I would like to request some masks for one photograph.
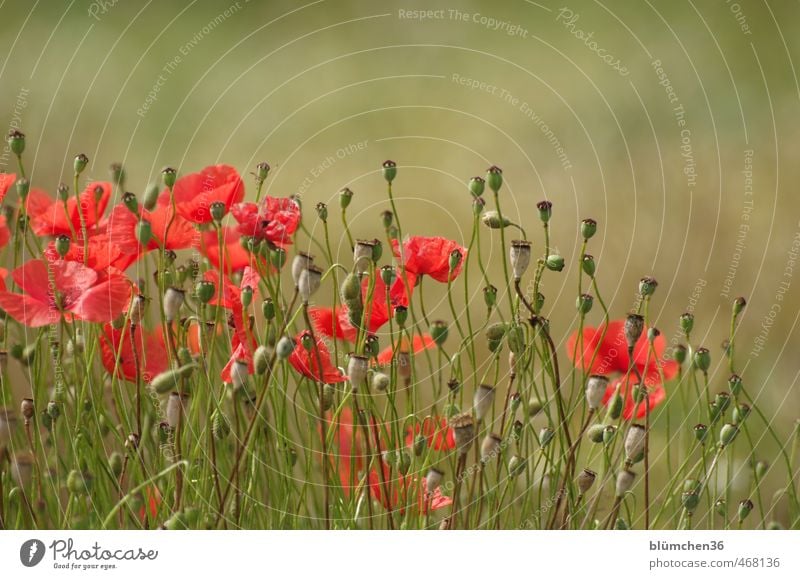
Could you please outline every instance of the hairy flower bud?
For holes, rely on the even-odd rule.
[[[512,222],[506,217],[501,215],[496,211],[493,210],[482,213],[481,218],[483,224],[492,229],[500,229],[509,226]]]

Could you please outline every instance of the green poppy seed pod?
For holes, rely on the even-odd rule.
[[[742,312],[745,307],[747,303],[744,297],[737,297],[733,302],[733,315],[738,316]]]
[[[124,184],[126,178],[126,174],[122,164],[119,162],[113,162],[109,167],[109,172],[112,182],[117,186],[122,187]]]
[[[266,298],[262,303],[262,313],[266,321],[271,321],[275,316],[275,304],[271,298]]]
[[[715,402],[718,408],[721,415],[724,415],[728,408],[730,404],[730,394],[727,392],[721,392],[716,394],[714,402]]]
[[[109,467],[111,471],[115,478],[119,478],[121,474],[123,467],[124,460],[122,455],[118,452],[114,451],[109,458]]]
[[[154,209],[157,203],[160,192],[158,184],[150,183],[147,187],[144,192],[142,205],[145,209],[149,211]]]
[[[461,262],[463,257],[462,252],[458,249],[454,249],[449,255],[449,271],[451,274],[456,271]]]
[[[50,400],[48,403],[46,411],[47,413],[54,422],[59,418],[61,414],[61,410],[59,404],[55,401]]]
[[[769,468],[768,462],[761,460],[756,462],[754,467],[754,471],[757,478],[760,480],[765,476]]]
[[[497,295],[498,291],[496,287],[492,285],[483,288],[484,301],[488,309],[492,309],[496,305],[497,299]]]
[[[715,424],[719,419],[721,415],[720,410],[715,400],[709,404],[709,408],[710,420],[712,424]]]
[[[740,404],[735,406],[732,414],[732,418],[735,424],[739,425],[747,418],[750,413],[751,409],[749,405],[745,404]]]
[[[386,287],[387,291],[392,287],[395,282],[397,278],[397,274],[396,270],[393,266],[389,265],[384,265],[380,270],[381,279]]]
[[[622,412],[624,400],[618,389],[614,394],[609,401],[607,405],[607,415],[610,419],[614,420],[618,419]]]
[[[56,239],[54,243],[56,251],[62,259],[67,255],[70,249],[71,244],[71,240],[68,236],[64,235],[59,235]]]
[[[502,439],[499,435],[492,433],[488,433],[482,441],[480,451],[481,461],[485,463],[497,457],[501,452]]]
[[[154,391],[159,394],[165,394],[180,387],[179,386],[180,375],[179,369],[170,369],[172,370],[167,370],[157,375],[151,380],[150,384]]]
[[[485,384],[480,384],[476,390],[473,397],[473,409],[477,420],[480,421],[487,416],[492,407],[495,396],[495,389],[493,386]]]
[[[616,436],[617,430],[616,426],[612,425],[607,425],[603,430],[603,443],[609,446]]]
[[[583,239],[587,241],[594,236],[597,230],[597,223],[594,219],[589,218],[582,220],[580,228],[581,235]]]
[[[368,335],[365,340],[364,347],[364,354],[368,357],[373,358],[377,357],[380,351],[380,341],[377,335]]]
[[[720,445],[727,446],[733,442],[737,435],[739,430],[737,426],[729,423],[727,423],[722,426],[720,433]]]
[[[206,304],[214,297],[216,287],[213,281],[207,280],[200,280],[195,287],[195,293],[197,298],[201,303]]]
[[[85,154],[81,153],[75,156],[73,165],[75,174],[80,175],[84,171],[87,166],[89,161],[88,157]]]
[[[448,326],[446,322],[441,320],[437,320],[432,322],[429,330],[432,338],[437,346],[443,346],[447,339],[449,332]]]
[[[691,312],[686,312],[681,315],[679,320],[681,329],[685,335],[689,335],[693,329],[694,321],[694,316]]]
[[[601,443],[603,440],[603,435],[605,428],[605,424],[594,424],[587,429],[586,435],[589,440],[594,443]]]
[[[714,511],[721,517],[727,517],[727,504],[724,498],[720,498],[715,502],[714,507]]]
[[[296,287],[298,285],[301,273],[306,269],[313,264],[314,259],[312,255],[304,252],[298,252],[293,258],[291,266],[291,272],[293,281]]]
[[[278,270],[282,270],[287,260],[286,250],[282,248],[279,247],[275,248],[271,248],[269,252],[269,258],[270,264]]]
[[[527,460],[517,455],[513,455],[509,460],[508,465],[509,474],[511,477],[515,477],[519,476],[524,473],[527,465]]]
[[[741,377],[736,374],[733,374],[729,377],[728,382],[729,390],[734,397],[738,397],[742,391],[743,385]]]
[[[622,531],[629,530],[630,526],[627,521],[623,518],[622,517],[618,517],[615,522],[614,529]]]
[[[576,305],[578,312],[582,315],[586,315],[591,311],[593,304],[593,296],[586,294],[581,294],[577,299]]]
[[[539,217],[542,222],[546,224],[551,219],[552,213],[552,202],[544,200],[537,203],[537,208],[539,213]]]
[[[591,278],[594,277],[596,270],[596,264],[593,256],[588,254],[584,254],[581,263],[583,272]]]
[[[607,377],[602,375],[591,375],[587,380],[585,391],[587,405],[590,410],[595,411],[601,406],[607,390],[609,381]]]
[[[491,190],[495,193],[499,191],[503,184],[503,176],[502,171],[499,167],[495,166],[491,166],[487,171],[486,178],[486,182]]]
[[[391,184],[395,178],[397,173],[397,167],[395,162],[391,160],[385,160],[382,165],[382,170],[383,176],[387,183]]]
[[[639,283],[639,292],[642,297],[645,297],[653,295],[659,283],[652,277],[642,277]]]
[[[342,210],[346,209],[350,204],[352,200],[353,196],[353,191],[346,187],[341,189],[339,193],[339,203]]]
[[[512,274],[515,280],[519,281],[528,268],[531,260],[531,243],[525,240],[512,240],[510,247],[510,261],[512,268]]]
[[[223,413],[218,411],[215,411],[212,417],[212,433],[215,439],[222,440],[226,438],[230,432],[231,428],[229,421]]]
[[[683,344],[679,344],[674,347],[673,352],[673,357],[678,363],[682,365],[686,360],[688,352],[687,348]]]
[[[170,167],[165,167],[161,173],[163,185],[169,189],[173,189],[177,176],[177,172],[174,168]]]
[[[316,211],[320,220],[326,222],[328,218],[328,209],[327,205],[323,202],[319,202],[316,206]]]
[[[644,452],[646,437],[646,430],[644,426],[639,424],[632,424],[628,430],[626,436],[624,443],[624,448],[626,459],[631,462],[637,462]]]
[[[401,328],[405,327],[406,322],[408,317],[408,311],[407,307],[403,306],[398,306],[394,308],[394,316],[395,320]]]
[[[260,183],[266,180],[268,176],[270,169],[270,165],[266,162],[259,162],[256,167],[256,180]]]
[[[565,262],[563,257],[557,254],[552,254],[547,257],[545,264],[548,269],[552,271],[559,272],[563,270],[565,265]]]
[[[711,362],[711,358],[709,350],[707,348],[701,347],[696,350],[693,358],[693,362],[696,368],[700,370],[705,373],[709,370]]]
[[[253,288],[248,285],[241,289],[241,302],[243,307],[247,308],[251,305],[254,293]]]
[[[136,228],[136,237],[140,244],[144,246],[148,245],[152,238],[152,227],[149,221],[144,219],[140,219],[137,223]]]
[[[255,351],[253,356],[254,366],[256,374],[261,375],[265,374],[269,365],[269,352],[266,346],[260,345]]]
[[[471,446],[475,436],[475,426],[473,416],[469,413],[461,413],[453,416],[449,421],[449,425],[453,429],[456,446],[460,454],[466,454]]]
[[[59,183],[56,190],[56,198],[58,201],[65,202],[69,197],[69,187],[63,183]]]
[[[24,134],[17,130],[10,130],[7,136],[7,142],[12,153],[18,157],[22,155],[25,149],[26,139]]]
[[[382,372],[375,372],[372,377],[372,387],[376,390],[382,392],[387,390],[391,382],[390,377],[386,374]]]
[[[617,497],[621,497],[631,489],[635,478],[635,474],[626,469],[619,472],[616,480],[615,495]]]
[[[482,213],[481,218],[483,224],[492,229],[499,229],[504,228],[510,225],[511,221],[504,216],[502,216],[496,211],[492,210]]]
[[[555,433],[553,429],[549,427],[543,427],[538,434],[538,440],[540,447],[544,448],[551,442],[554,437]]]
[[[122,200],[126,208],[134,214],[138,216],[139,212],[138,200],[135,194],[131,192],[127,192],[123,194]]]
[[[576,482],[579,489],[580,494],[584,495],[590,490],[594,483],[596,479],[596,473],[588,468],[584,468],[578,475],[576,478]]]
[[[683,491],[688,492],[699,492],[702,487],[702,483],[696,479],[691,478],[687,478],[683,484]]]
[[[226,214],[227,210],[225,203],[221,201],[216,201],[211,204],[209,208],[211,216],[214,221],[218,223],[222,221]]]
[[[754,506],[752,501],[749,499],[745,499],[740,502],[738,508],[737,515],[740,522],[744,521],[749,515],[752,510]]]
[[[644,317],[638,314],[628,314],[625,321],[624,328],[624,332],[628,349],[629,350],[633,349],[642,334],[644,327]]]
[[[484,192],[485,188],[485,180],[481,177],[477,176],[470,179],[468,185],[471,194],[474,198],[478,198],[482,196]]]
[[[484,199],[480,197],[474,197],[472,201],[472,207],[474,216],[481,216],[484,209],[486,203]]]
[[[682,493],[681,497],[682,505],[685,510],[690,513],[694,512],[698,505],[699,505],[700,497],[698,493],[694,491],[688,491]]]
[[[537,292],[536,296],[534,298],[534,304],[533,302],[534,311],[539,312],[541,311],[544,305],[545,301],[545,296],[541,292]]]
[[[530,418],[532,418],[539,414],[542,410],[544,405],[540,399],[532,396],[528,403],[528,414]]]
[[[16,181],[16,189],[19,196],[23,201],[26,199],[30,190],[30,182],[25,178],[21,178]]]
[[[698,442],[703,443],[707,436],[708,427],[703,424],[696,424],[693,428],[693,432],[695,437]]]

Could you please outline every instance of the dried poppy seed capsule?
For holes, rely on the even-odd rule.
[[[7,136],[7,142],[13,154],[18,157],[22,155],[25,149],[25,145],[26,143],[24,134],[18,130],[11,129]]]
[[[301,273],[313,264],[314,259],[312,255],[304,252],[298,252],[293,259],[291,267],[292,278],[296,287],[298,286]]]
[[[596,479],[596,473],[586,467],[577,477],[577,484],[581,495],[585,495],[590,489],[594,483]]]
[[[596,270],[596,266],[595,261],[593,255],[585,254],[582,258],[582,268],[585,274],[591,278],[594,277]]]
[[[621,497],[630,490],[633,484],[635,477],[634,473],[626,469],[618,474],[616,481],[615,493],[616,497]]]
[[[437,320],[432,322],[429,330],[432,338],[437,346],[443,346],[447,339],[449,332],[447,323],[442,320]]]
[[[473,407],[477,420],[480,421],[487,415],[493,405],[495,394],[495,389],[492,385],[480,384],[476,390],[473,399]]]
[[[397,167],[395,162],[391,160],[385,160],[382,165],[382,170],[383,176],[387,183],[391,184],[395,178],[397,173]]]
[[[35,408],[33,399],[28,398],[24,398],[21,403],[21,413],[24,419],[27,425],[33,417],[35,413]]]
[[[590,410],[595,411],[601,406],[608,386],[609,381],[606,376],[598,375],[591,375],[587,380],[585,392],[587,405]]]
[[[311,265],[301,273],[298,284],[299,293],[303,303],[308,303],[310,298],[319,288],[321,284],[323,271],[318,267]]]
[[[178,318],[180,310],[185,300],[185,292],[181,289],[173,287],[168,287],[165,293],[163,304],[166,321],[171,322]]]
[[[349,357],[347,372],[349,380],[353,389],[358,389],[363,384],[366,379],[369,367],[369,360],[367,357],[351,353]]]
[[[426,491],[429,494],[433,493],[440,485],[443,479],[444,473],[440,470],[434,467],[432,467],[427,471],[425,479]]]
[[[646,435],[646,430],[644,426],[637,424],[632,424],[628,430],[624,444],[624,448],[627,461],[632,462],[638,461],[639,457],[643,455],[645,447]]]
[[[163,184],[169,189],[171,189],[174,187],[177,175],[177,171],[171,167],[165,167],[161,172]]]
[[[706,348],[702,347],[697,349],[694,355],[693,360],[694,364],[697,368],[703,372],[707,372],[710,367],[711,361],[710,351]]]
[[[510,248],[510,260],[512,268],[512,273],[515,280],[520,280],[528,268],[531,260],[531,243],[524,240],[512,240]]]
[[[170,394],[166,407],[167,424],[172,428],[177,428],[180,421],[180,418],[184,411],[188,400],[188,394],[183,394],[173,391]]]
[[[644,327],[644,317],[638,314],[628,314],[625,321],[624,330],[627,346],[629,351],[633,349],[642,334]]]
[[[576,307],[578,311],[581,315],[586,315],[591,311],[593,304],[593,297],[589,294],[582,294],[577,298]]]
[[[11,472],[12,478],[19,487],[27,487],[30,483],[32,479],[34,461],[33,456],[29,453],[22,453],[15,455],[11,462]]]
[[[595,235],[597,228],[597,223],[594,219],[589,218],[582,220],[580,228],[582,238],[587,241]]]
[[[497,193],[503,185],[503,178],[502,171],[499,167],[495,166],[491,166],[487,171],[486,178],[486,182],[494,193]]]
[[[461,413],[450,418],[450,427],[453,428],[454,434],[455,442],[460,454],[466,454],[470,447],[475,436],[475,430],[474,419],[470,413]]]
[[[498,456],[500,452],[502,439],[497,434],[491,433],[485,436],[481,445],[481,459],[484,463]]]
[[[4,448],[10,443],[17,421],[16,415],[8,408],[4,407],[0,407],[0,449]]]
[[[363,274],[369,270],[370,263],[373,259],[373,251],[377,244],[377,240],[357,240],[354,249],[354,266],[357,274]]]
[[[642,278],[639,283],[639,292],[641,296],[645,297],[653,295],[659,283],[652,277],[647,276]]]
[[[691,332],[693,328],[694,321],[694,317],[692,313],[686,312],[681,315],[679,321],[680,326],[682,331],[688,336]]]

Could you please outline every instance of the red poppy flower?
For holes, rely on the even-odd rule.
[[[432,237],[410,236],[403,242],[402,257],[405,270],[419,276],[427,275],[440,282],[446,283],[455,279],[460,273],[465,258],[468,250],[455,242],[442,237]],[[450,254],[457,249],[461,254],[461,259],[451,274],[450,269]],[[401,253],[399,243],[395,238],[392,242],[394,254],[397,259],[401,259]]]
[[[369,472],[368,481],[372,496],[388,510],[398,510],[403,513],[408,502],[413,499],[412,493],[416,493],[416,506],[419,511],[425,513],[429,510],[434,511],[452,505],[452,498],[442,494],[441,489],[437,487],[431,495],[427,496],[424,479],[411,475],[404,476],[400,475],[393,477],[388,466],[382,461],[382,466],[385,478],[381,479],[380,474],[374,469]]]
[[[187,220],[194,223],[210,223],[213,219],[210,212],[210,206],[216,202],[223,202],[226,214],[233,204],[240,202],[244,196],[244,184],[236,169],[227,165],[214,165],[203,168],[200,172],[190,174],[178,179],[174,186],[173,192],[178,213]]]
[[[16,181],[16,174],[0,173],[0,204],[4,200],[5,196],[10,188]]]
[[[255,203],[239,203],[233,206],[231,211],[233,216],[240,223],[236,230],[243,235],[250,236],[260,240],[266,240],[276,246],[283,247],[292,244],[292,236],[298,228],[301,218],[300,207],[293,198],[278,198],[266,196],[259,205]]]
[[[263,264],[263,258],[257,258],[241,245],[241,235],[236,229],[229,227],[221,227],[221,234],[223,241],[223,257],[221,261],[217,232],[209,231],[202,233],[200,251],[211,263],[216,269],[222,269],[228,274],[238,271],[242,271],[245,267],[255,265],[256,260]]]
[[[153,519],[157,518],[159,508],[162,502],[161,495],[157,487],[151,485],[146,487],[144,492],[145,504],[142,505],[139,510],[139,517],[140,521],[144,522],[148,516]]]
[[[89,233],[97,226],[108,204],[112,189],[111,182],[90,182],[80,196],[80,203],[74,195],[70,195],[65,205],[62,201],[53,199],[43,192],[36,189],[31,189],[26,200],[26,211],[30,218],[30,227],[33,232],[41,236],[52,236],[65,235],[75,239],[82,239],[82,226],[84,225]]]
[[[104,271],[110,267],[123,270],[130,265],[119,246],[109,241],[105,234],[90,237],[85,248],[83,242],[72,242],[68,251],[63,257],[58,254],[55,245],[55,241],[51,241],[44,250],[43,256],[49,263],[57,262],[62,260],[79,262],[96,271]],[[86,260],[83,259],[86,253]]]
[[[576,351],[577,331],[567,341],[567,352],[576,367],[582,367],[584,372],[591,374],[627,374],[630,363],[624,331],[625,320],[610,321],[605,328],[586,327],[583,331],[583,353]],[[647,328],[645,328],[635,346],[633,353],[633,365],[642,376],[649,393],[651,409],[664,400],[666,395],[662,385],[661,376],[666,380],[674,378],[678,370],[678,364],[673,360],[664,360],[666,341],[663,336],[658,336],[653,343],[653,354],[647,336]],[[618,384],[622,385],[621,392],[625,398],[625,417],[630,419],[634,404],[631,398],[631,386],[639,381],[632,370],[627,381],[614,380],[609,385],[606,395],[606,401],[612,396]],[[641,401],[637,414],[638,418],[644,416],[646,405]],[[579,361],[574,358],[578,352]]]
[[[436,451],[447,451],[455,449],[455,437],[453,429],[448,427],[448,422],[446,418],[433,418],[429,416],[423,420],[422,424],[417,423],[412,427],[407,427],[405,443],[407,447],[412,447],[417,436],[421,434],[426,438],[428,448],[432,448]]]
[[[412,340],[413,348],[413,353],[416,354],[428,349],[434,348],[436,344],[432,337],[427,333],[422,335],[414,335]],[[377,364],[380,366],[386,366],[390,364],[394,355],[394,350],[391,345],[381,350],[377,357]],[[409,348],[409,344],[407,339],[404,335],[398,347],[396,347],[397,352],[411,352],[412,348]]]
[[[9,228],[8,228],[6,216],[4,215],[0,215],[0,248],[5,247],[8,243],[11,237],[11,233]],[[1,202],[1,195],[0,200]]]
[[[232,342],[232,354],[228,362],[222,370],[220,375],[222,380],[227,383],[233,383],[232,372],[234,364],[242,362],[248,364],[248,374],[253,374],[254,370],[252,353],[249,348],[243,343],[239,342],[238,338],[234,335]]]
[[[109,322],[125,311],[131,295],[131,284],[120,271],[111,269],[105,272],[97,272],[76,261],[63,261],[50,263],[40,260],[31,260],[12,272],[13,281],[26,293],[0,292],[0,305],[12,318],[30,327],[39,327],[50,324],[59,319],[63,310],[67,319],[78,319],[94,322]],[[54,292],[51,293],[51,275]]]
[[[104,324],[103,333],[100,337],[100,344],[103,365],[110,374],[116,373],[118,377],[133,382],[137,381],[137,363],[139,375],[143,381],[149,383],[154,377],[168,369],[169,365],[163,332],[160,326],[149,332],[145,332],[141,325],[134,326],[132,335],[129,321],[123,328],[117,329],[110,324]]]
[[[215,294],[210,301],[210,305],[217,305],[230,310],[236,342],[247,345],[251,352],[257,347],[257,342],[250,328],[249,319],[245,319],[245,309],[242,302],[242,288],[249,287],[253,292],[253,301],[258,301],[259,278],[257,272],[249,267],[245,267],[240,285],[236,286],[227,277],[223,276],[222,281],[223,286],[221,292],[219,287],[220,275],[212,271],[205,272],[204,279],[215,284]]]
[[[302,345],[302,339],[311,333],[306,330],[298,335],[295,339],[295,347],[287,360],[297,372],[312,380],[329,384],[344,382],[348,379],[333,363],[328,349],[324,341],[318,337],[316,347],[309,351]],[[320,363],[323,369],[320,373]]]
[[[389,293],[389,305],[386,300],[386,286],[380,276],[375,277],[374,286],[371,303],[367,304],[369,280],[365,278],[362,283],[362,299],[368,312],[367,323],[367,332],[374,334],[394,316],[394,309],[399,306],[408,306],[416,278],[414,274],[409,272],[406,276],[410,289],[406,290],[405,283],[401,275],[394,281]],[[309,308],[309,313],[316,330],[326,337],[343,339],[352,342],[356,341],[358,330],[350,323],[347,307],[342,306],[335,308],[313,307]]]

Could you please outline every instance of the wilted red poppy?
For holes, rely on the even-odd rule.
[[[432,237],[410,236],[403,242],[402,253],[402,258],[405,270],[418,276],[427,275],[440,282],[446,283],[455,279],[459,274],[467,254],[467,249],[453,241],[442,237]],[[450,262],[451,254],[456,250],[460,251],[461,256],[454,270],[450,273]],[[395,238],[392,242],[394,254],[397,259],[401,259],[401,253],[399,243]]]
[[[26,200],[26,211],[30,219],[30,229],[39,236],[52,236],[65,235],[75,239],[82,239],[82,227],[84,224],[89,234],[97,226],[104,213],[109,201],[112,189],[111,182],[90,182],[80,195],[80,203],[74,195],[70,195],[66,202],[66,208],[64,202],[52,198],[42,191],[35,189],[31,189]]]
[[[428,447],[434,450],[439,451],[443,450],[447,451],[455,449],[455,437],[453,429],[448,426],[448,422],[446,418],[435,418],[428,416],[423,420],[422,424],[417,423],[412,427],[407,427],[405,443],[407,447],[413,447],[416,437],[420,434],[425,437]]]
[[[253,374],[254,369],[252,351],[243,343],[239,342],[235,334],[232,340],[232,354],[228,362],[222,370],[220,375],[222,380],[227,383],[232,383],[233,379],[232,374],[233,366],[238,363],[246,363],[248,367],[248,374]]]
[[[573,333],[567,342],[567,352],[576,367],[581,367],[585,373],[606,375],[613,374],[625,375],[628,371],[630,363],[624,331],[625,320],[615,320],[608,323],[604,334],[603,327],[586,327],[583,331],[583,352],[577,351],[579,360],[575,359],[578,332]],[[661,379],[662,373],[665,381],[674,378],[678,370],[678,363],[673,360],[663,360],[666,343],[664,336],[658,336],[653,343],[654,355],[649,346],[646,327],[641,336],[635,345],[633,353],[633,365],[643,378],[648,391],[650,409],[663,402],[666,396]],[[619,384],[625,400],[625,418],[630,418],[633,412],[632,385],[638,383],[637,373],[632,370],[627,380],[611,380],[606,393],[606,402],[610,399]],[[637,411],[637,417],[643,417],[646,412],[646,404],[642,400]]]
[[[41,327],[59,320],[63,312],[67,320],[78,319],[93,322],[109,322],[125,311],[132,292],[130,281],[118,270],[110,269],[105,272],[98,272],[75,261],[46,262],[42,260],[31,260],[12,272],[12,279],[23,290],[22,294],[0,291],[0,305],[12,318],[30,327]],[[52,287],[50,281],[52,275]]]
[[[132,382],[137,381],[137,367],[139,376],[144,382],[150,382],[154,377],[168,369],[169,365],[163,332],[160,326],[150,332],[146,332],[141,325],[135,325],[132,333],[129,321],[122,328],[118,329],[109,324],[105,324],[100,339],[101,354],[104,367],[111,374]]]
[[[308,351],[301,343],[306,336],[312,336],[307,330],[300,333],[295,339],[295,347],[287,360],[297,372],[312,380],[329,384],[344,382],[348,379],[333,363],[328,349],[323,339],[317,338],[316,347]],[[320,363],[322,371],[320,373]]]
[[[178,179],[174,186],[173,192],[178,213],[187,220],[194,223],[209,223],[213,220],[210,210],[211,205],[216,202],[223,202],[226,214],[233,204],[240,202],[244,196],[244,184],[236,169],[227,165],[214,165],[203,168],[200,172],[190,174]]]
[[[408,306],[416,277],[413,273],[408,273],[406,277],[410,289],[406,290],[405,280],[400,276],[394,281],[389,293],[389,304],[386,300],[386,286],[380,276],[375,277],[371,303],[367,303],[369,281],[366,277],[362,282],[362,300],[368,313],[367,324],[367,331],[373,335],[394,316],[394,310],[399,306]],[[326,337],[343,339],[352,342],[356,340],[358,332],[356,327],[350,323],[347,307],[340,306],[335,308],[317,307],[309,307],[309,313],[316,330]]]
[[[238,203],[233,206],[231,212],[233,216],[239,223],[237,231],[243,235],[253,237],[259,240],[266,240],[276,246],[283,247],[292,244],[292,236],[298,228],[301,217],[300,207],[293,198],[278,198],[266,196],[259,204],[253,203]]]
[[[4,200],[5,196],[10,188],[16,181],[16,174],[0,173],[0,204]]]

